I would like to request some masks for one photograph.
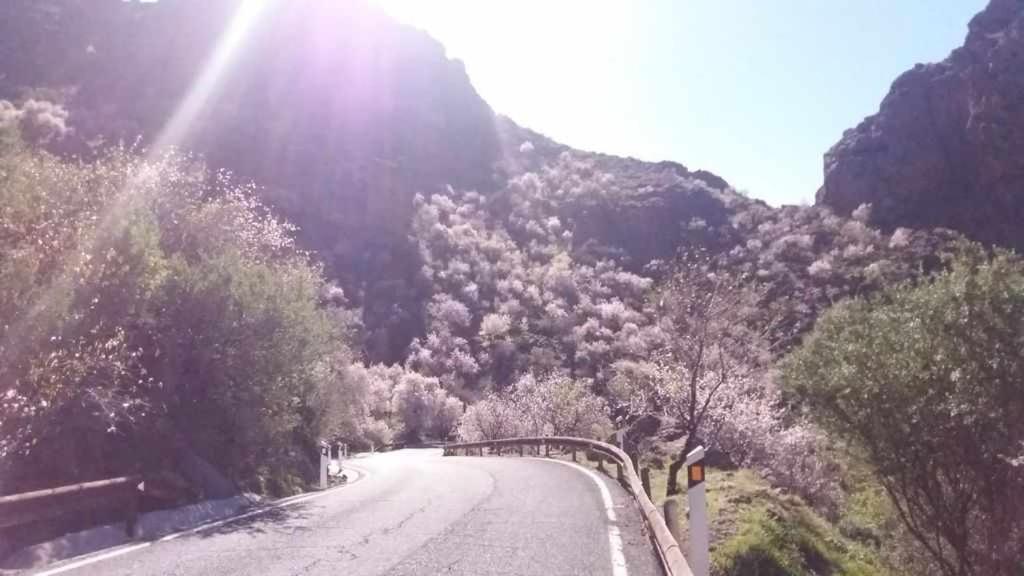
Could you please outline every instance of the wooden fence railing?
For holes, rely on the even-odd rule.
[[[485,450],[489,453],[504,453],[506,448],[517,452],[521,457],[527,448],[534,448],[537,455],[543,451],[546,456],[553,449],[572,454],[574,461],[578,451],[595,453],[616,465],[618,480],[635,498],[649,530],[654,547],[658,554],[667,576],[692,576],[692,572],[683,555],[679,545],[651,500],[643,482],[634,469],[633,463],[626,453],[616,446],[601,442],[571,437],[527,437],[475,442],[446,444],[444,448],[444,455],[458,455],[460,450],[465,455],[484,455]]]
[[[0,497],[0,529],[53,519],[76,512],[98,509],[120,509],[123,513],[126,532],[130,537],[134,537],[139,513],[139,501],[141,493],[141,476],[128,476],[117,478],[95,481]]]

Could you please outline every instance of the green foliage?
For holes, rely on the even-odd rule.
[[[0,157],[0,321],[0,408],[0,461],[7,490],[93,478],[145,468],[174,466],[180,444],[215,464],[232,479],[253,488],[294,485],[295,479],[310,475],[309,454],[324,425],[323,416],[348,400],[342,395],[324,393],[345,387],[345,316],[321,304],[324,285],[320,272],[292,243],[290,227],[272,218],[252,197],[252,189],[236,187],[224,175],[211,175],[189,158],[174,154],[146,160],[121,150],[90,164],[68,162],[25,148],[8,128]]]
[[[808,341],[784,365],[787,389],[829,433],[856,446],[873,466],[907,528],[947,574],[1014,574],[1024,550],[1024,378],[1024,266],[1017,257],[1000,251],[990,258],[979,249],[967,245],[952,262],[949,270],[918,286],[904,285],[873,298],[840,304],[822,317]]]
[[[168,416],[180,428],[187,428],[204,455],[223,465],[233,478],[247,479],[268,462],[296,465],[295,434],[307,445],[313,444],[319,431],[308,426],[309,401],[320,383],[332,379],[331,354],[339,342],[329,317],[316,305],[320,279],[316,271],[299,262],[275,265],[247,262],[237,253],[224,253],[191,266],[177,258],[166,282],[157,347],[161,354],[155,368],[168,398]]]
[[[845,497],[835,522],[837,529],[846,537],[876,548],[886,565],[904,568],[900,572],[906,574],[935,574],[940,571],[935,562],[930,560],[927,553],[902,524],[897,512],[883,486],[877,481],[876,472],[862,461],[850,460],[844,478]]]
[[[823,574],[853,576],[880,576],[904,573],[891,568],[876,542],[842,533],[799,497],[780,491],[755,471],[747,469],[728,470],[712,469],[708,474],[707,491],[712,567],[712,576],[739,576],[758,575],[781,576],[814,576]],[[664,497],[668,476],[666,469],[651,468],[651,484],[655,502],[660,508],[666,499],[676,499],[685,515],[685,496]],[[684,531],[681,542],[685,551],[687,544],[685,517],[681,523]]]
[[[881,573],[879,567],[860,559],[840,542],[832,529],[806,506],[798,503],[781,500],[770,505],[752,509],[742,514],[737,534],[715,552],[713,574],[724,576],[813,576],[819,574],[831,574],[853,576],[875,576]]]

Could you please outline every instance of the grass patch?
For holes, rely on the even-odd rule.
[[[752,470],[723,471],[710,469],[707,482],[708,510],[711,532],[712,573],[717,576],[867,576],[885,575],[891,573],[880,559],[876,548],[843,535],[838,528],[825,520],[798,497],[781,493]],[[665,501],[667,470],[651,469],[652,499],[661,508]],[[687,510],[686,494],[671,497],[679,501],[681,510]],[[685,553],[688,546],[687,535],[683,533],[681,545]],[[686,523],[684,518],[682,524],[685,532]]]
[[[837,525],[831,524],[798,497],[780,492],[753,470],[725,470],[711,469],[707,478],[708,511],[711,533],[712,576],[886,576],[893,573],[879,551],[878,540],[892,529],[884,496],[877,490],[868,490],[863,483],[850,498]],[[666,501],[667,469],[667,465],[660,468],[650,467],[652,501],[661,512]],[[686,517],[681,522],[684,531],[680,543],[685,555],[688,548]],[[684,514],[688,507],[685,492],[671,498],[678,501]],[[581,451],[578,462],[596,469],[596,463],[587,461]],[[608,476],[615,477],[615,465],[604,465]],[[569,459],[567,455],[551,454],[557,458]]]

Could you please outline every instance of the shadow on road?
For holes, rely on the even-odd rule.
[[[310,519],[314,517],[314,513],[306,503],[267,509],[249,516],[230,521],[210,528],[200,530],[185,537],[203,539],[231,534],[261,535],[271,533],[294,534],[313,530]]]

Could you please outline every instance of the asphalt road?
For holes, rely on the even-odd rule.
[[[638,511],[630,496],[610,479],[567,464],[534,458],[502,457],[442,457],[439,450],[405,450],[352,460],[366,474],[358,482],[273,510],[107,557],[98,555],[95,562],[74,567],[70,562],[46,568],[41,575],[71,567],[61,574],[132,575],[364,575],[574,575],[653,576],[661,572]]]

